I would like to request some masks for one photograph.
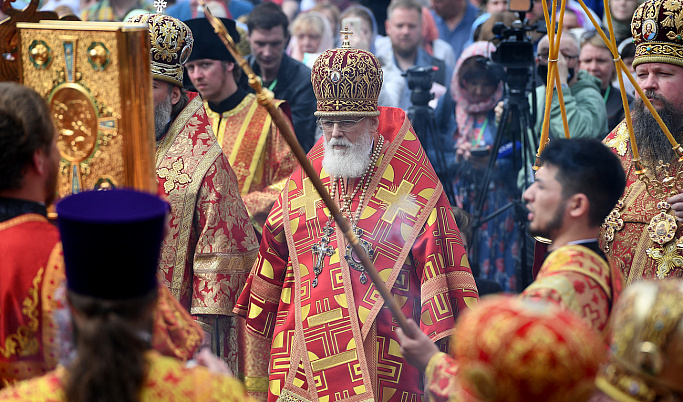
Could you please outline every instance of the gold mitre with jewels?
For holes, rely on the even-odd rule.
[[[611,347],[612,353],[610,360],[596,377],[596,384],[599,389],[616,401],[670,401],[677,400],[673,395],[683,396],[683,281],[675,279],[640,281],[628,287],[622,294],[613,312],[614,333]]]
[[[383,74],[379,61],[372,53],[359,49],[351,48],[347,36],[352,33],[347,29],[341,33],[347,35],[340,48],[327,50],[317,58],[312,69],[311,80],[317,101],[317,110],[314,116],[378,116],[378,98],[382,86]]]
[[[143,14],[129,18],[127,22],[148,24],[151,43],[151,65],[153,78],[165,81],[180,87],[183,85],[183,72],[184,66],[191,54],[194,41],[192,32],[186,24],[170,16],[159,14]]]
[[[631,24],[631,29],[634,42],[636,46],[636,51],[633,63],[633,68],[642,63],[657,62],[683,66],[683,0],[648,0],[639,6],[634,13]]]

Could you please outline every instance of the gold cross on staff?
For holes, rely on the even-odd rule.
[[[349,30],[348,26],[345,26],[343,30],[340,31],[340,35],[344,35],[343,42],[342,40],[341,48],[351,48],[351,46],[349,40],[349,35],[353,35],[353,32]]]

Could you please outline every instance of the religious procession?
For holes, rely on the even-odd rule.
[[[0,401],[266,401],[683,402],[683,225],[683,53],[683,0],[93,0],[3,0],[0,18]]]

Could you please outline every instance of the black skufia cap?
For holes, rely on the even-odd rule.
[[[207,18],[196,18],[187,21],[183,21],[192,31],[195,42],[190,56],[187,62],[202,59],[209,59],[221,61],[236,62],[225,45],[216,33]],[[236,45],[240,40],[240,35],[237,30],[235,20],[224,18],[220,18]]]

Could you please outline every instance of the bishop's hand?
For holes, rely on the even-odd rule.
[[[432,356],[440,351],[427,335],[422,332],[417,324],[411,319],[407,319],[407,323],[409,331],[406,333],[401,328],[397,328],[396,330],[401,346],[401,352],[408,362],[410,364],[417,368],[421,371],[425,370]]]

